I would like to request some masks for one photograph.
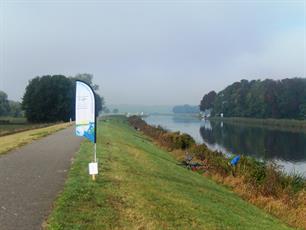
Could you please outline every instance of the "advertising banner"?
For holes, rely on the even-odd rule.
[[[81,81],[76,81],[76,101],[75,105],[76,125],[76,135],[79,136],[83,136],[87,138],[94,143],[96,143],[96,130],[95,107],[95,96],[93,91],[91,87],[87,84]]]

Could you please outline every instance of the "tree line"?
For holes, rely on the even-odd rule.
[[[291,78],[293,79],[273,80],[269,79],[263,80],[254,80],[250,81],[246,80],[242,80],[239,82],[235,82],[219,92],[212,91],[205,95],[204,96],[201,101],[200,106],[201,111],[211,110],[212,116],[217,116],[222,113],[228,117],[243,117],[266,118],[277,118],[300,119],[306,119],[306,78]]]
[[[174,112],[172,113],[199,113],[200,111],[199,112],[199,107],[197,106],[193,106],[186,104],[184,105],[180,105],[174,106],[172,111]]]
[[[11,100],[8,99],[8,95],[5,92],[1,91],[0,92],[0,116],[5,116],[18,117],[22,115],[22,111],[21,104],[22,103],[18,102]]]
[[[19,103],[21,111],[22,109],[28,121],[33,122],[48,122],[67,121],[75,119],[75,96],[76,80],[82,80],[91,86],[94,90],[96,101],[96,117],[101,112],[104,105],[104,98],[97,93],[99,86],[93,83],[93,75],[89,74],[79,74],[74,77],[67,77],[63,75],[47,75],[33,78],[26,87],[24,95],[22,99],[22,103]],[[0,92],[0,116],[7,115],[8,108],[7,95]]]

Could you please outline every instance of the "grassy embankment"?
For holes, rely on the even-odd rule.
[[[50,125],[50,123],[48,127],[41,128],[37,128],[37,126],[31,126],[31,130],[24,131],[20,131],[17,133],[15,133],[16,131],[15,129],[14,134],[7,135],[3,136],[0,136],[0,155],[5,153],[11,150],[26,144],[43,137],[60,130],[65,128],[71,125],[70,123],[59,123],[61,124]]]
[[[272,118],[264,119],[254,118],[234,117],[222,117],[224,118],[218,117],[212,117],[208,119],[214,121],[224,121],[230,123],[237,123],[241,124],[242,123],[247,125],[259,127],[257,126],[263,126],[266,128],[272,128],[270,129],[276,128],[279,130],[298,132],[302,132],[300,131],[306,132],[306,120],[285,119],[270,119]]]
[[[83,142],[70,171],[64,190],[55,203],[54,209],[44,226],[48,229],[156,229],[272,229],[290,229],[277,219],[245,201],[226,188],[200,175],[180,166],[175,158],[170,154],[157,146],[148,138],[130,126],[124,117],[108,118],[105,122],[99,122],[97,152],[99,161],[100,173],[94,183],[88,175],[88,165],[92,157],[93,145],[87,141]]]
[[[160,127],[151,126],[138,117],[134,116],[129,118],[131,125],[151,137],[160,145],[170,151],[175,155],[177,160],[179,160],[186,165],[192,166],[192,169],[218,182],[231,187],[236,192],[245,199],[251,202],[284,220],[291,225],[298,227],[306,228],[306,180],[300,175],[296,174],[286,175],[281,170],[276,164],[260,162],[250,157],[242,156],[237,166],[234,167],[229,164],[230,160],[223,153],[210,151],[205,144],[196,144],[192,137],[187,134],[182,134],[179,132],[170,132]],[[186,161],[185,152],[188,152],[189,157],[192,157],[192,162]]]

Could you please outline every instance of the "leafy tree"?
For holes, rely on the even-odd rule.
[[[299,108],[300,109],[300,113],[299,114],[301,118],[306,118],[306,102],[305,104],[301,104]]]
[[[53,75],[55,76],[48,75],[40,77],[37,77],[31,80],[26,88],[26,91],[23,98],[22,107],[25,111],[25,114],[29,121],[36,122],[44,122],[67,121],[71,118],[74,119],[75,117],[75,80],[81,80],[91,85],[93,89],[98,89],[98,85],[93,84],[92,79],[93,79],[92,75],[88,74],[80,74],[75,77],[68,78],[62,75]],[[104,103],[103,97],[101,97],[95,91],[96,105],[97,116],[101,110]]]
[[[8,97],[6,93],[2,91],[0,91],[0,116],[4,116],[8,115],[9,111],[9,104]]]
[[[116,107],[114,110],[113,108],[113,113],[117,114],[118,112],[119,114],[119,111]]]
[[[93,90],[98,91],[99,89],[99,85],[93,83],[93,75],[88,73],[81,73],[83,74],[78,74],[74,77],[73,78],[73,79],[78,80],[84,81],[85,82],[90,85],[93,89]]]
[[[25,114],[28,120],[32,122],[45,122],[68,121],[72,117],[74,109],[74,103],[75,95],[73,82],[69,79],[62,75],[46,75],[48,76],[37,77],[29,81],[26,91],[23,97],[22,107],[25,111]]]
[[[103,111],[108,114],[109,112],[110,114],[110,109],[106,107],[105,108],[104,106]]]
[[[221,113],[228,117],[244,117],[267,118],[305,118],[306,90],[306,79],[300,78],[295,78],[291,79],[275,80],[267,79],[263,81],[257,80],[250,81],[244,80],[233,83],[217,94],[210,93],[204,96],[200,106],[201,110],[212,108],[213,110],[212,114],[217,115]]]
[[[205,111],[205,110],[213,108],[215,100],[217,95],[215,91],[212,91],[207,94],[205,95],[204,96],[200,103],[200,109],[201,111]]]
[[[23,115],[22,106],[20,102],[16,102],[16,101],[9,100],[9,106],[10,112],[9,110],[9,115],[15,117],[19,117]]]
[[[193,106],[185,104],[186,105],[179,105],[174,107],[173,110],[174,113],[198,113],[199,111],[199,107],[197,106]]]

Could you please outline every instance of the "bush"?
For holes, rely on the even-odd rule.
[[[202,145],[193,145],[190,150],[191,153],[194,154],[195,157],[200,160],[203,161],[206,159],[206,155],[208,151],[208,149],[206,145],[204,144],[200,144]]]
[[[233,172],[233,168],[232,167],[229,163],[228,158],[227,160],[221,152],[219,152],[215,151],[208,154],[207,152],[206,154],[207,158],[207,162],[210,166],[212,171],[215,173],[219,173],[223,177],[228,175],[232,173]]]
[[[194,139],[189,135],[184,133],[182,134],[178,134],[175,139],[174,142],[175,140],[175,145],[180,149],[187,150],[185,149],[191,148],[194,144],[195,146],[195,142]]]
[[[290,175],[288,176],[289,180],[289,183],[291,188],[294,193],[296,193],[306,188],[306,184],[305,180],[302,175],[296,174],[292,174],[294,175]]]
[[[278,166],[274,163],[269,163],[265,169],[265,177],[261,186],[259,187],[261,191],[260,191],[262,195],[267,196],[273,196],[278,197],[282,191],[281,180],[281,173]]]
[[[169,132],[160,126],[155,127],[153,126],[147,125],[145,121],[143,121],[140,117],[134,116],[133,116],[129,118],[130,125],[131,124],[135,129],[139,129],[147,135],[153,138],[159,140],[160,144],[172,150],[176,149],[180,149],[185,150],[195,145],[195,141],[194,140],[190,135],[186,134],[182,134],[179,132]]]

